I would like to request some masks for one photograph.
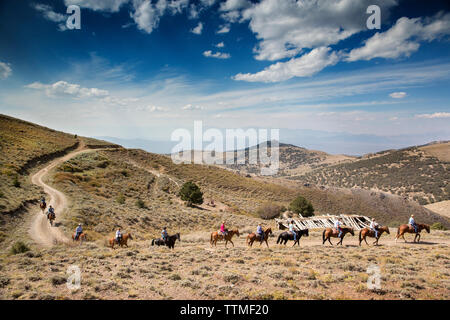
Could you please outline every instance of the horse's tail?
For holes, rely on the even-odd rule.
[[[281,241],[281,234],[280,234],[277,240],[277,244],[279,244]]]
[[[246,239],[246,244],[249,245],[250,237],[250,235],[248,235]]]
[[[154,246],[155,239],[152,239],[151,245]]]
[[[362,239],[362,233],[363,229],[361,229],[359,233],[359,243],[361,243]]]
[[[398,227],[397,230],[397,239],[399,237],[400,233],[400,227]]]
[[[323,242],[325,242],[325,238],[326,228],[323,232],[322,237]]]
[[[214,243],[213,242],[213,233],[211,233],[210,238],[210,244]]]

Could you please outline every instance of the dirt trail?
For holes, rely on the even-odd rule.
[[[41,245],[46,246],[51,246],[58,243],[67,243],[69,239],[66,237],[61,229],[57,227],[58,222],[66,209],[68,201],[63,193],[51,187],[45,183],[43,181],[44,176],[52,169],[58,165],[80,154],[85,153],[98,151],[100,149],[85,149],[82,145],[78,149],[61,158],[59,158],[53,161],[48,165],[33,175],[31,179],[32,183],[42,187],[51,200],[46,202],[48,206],[52,205],[55,209],[56,217],[53,228],[49,223],[46,216],[40,209],[36,209],[34,215],[29,232],[31,238]]]

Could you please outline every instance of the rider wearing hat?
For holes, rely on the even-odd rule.
[[[335,229],[339,232],[338,234],[338,238],[341,238],[342,234],[342,227],[341,229],[342,224],[342,220],[343,219],[339,218],[335,221],[334,225]]]
[[[417,233],[418,231],[417,225],[414,218],[414,214],[413,213],[409,219],[409,224],[414,228],[414,232]]]
[[[119,227],[118,230],[116,232],[116,237],[115,237],[118,244],[120,244],[122,239],[122,235],[121,230]]]
[[[372,218],[371,225],[370,223],[370,228],[375,234],[375,238],[378,238],[378,224],[375,220],[375,218]]]

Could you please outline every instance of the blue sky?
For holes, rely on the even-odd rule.
[[[60,130],[91,136],[103,136],[134,140],[170,141],[171,132],[178,128],[192,129],[194,120],[203,120],[205,128],[279,128],[281,141],[334,153],[360,154],[385,149],[426,143],[435,140],[450,140],[450,7],[445,1],[384,0],[380,1],[350,0],[263,0],[259,1],[237,0],[97,0],[21,1],[6,0],[0,3],[0,112]],[[69,30],[66,26],[66,7],[72,4],[81,6],[81,30]],[[374,4],[381,8],[381,30],[369,30],[366,25],[368,6]]]

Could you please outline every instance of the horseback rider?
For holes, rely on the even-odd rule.
[[[122,235],[121,230],[119,227],[118,230],[117,229],[115,237],[118,244],[120,245],[122,239]]]
[[[77,229],[76,227],[76,231],[75,240],[78,240],[79,236],[81,235],[83,231],[82,229],[82,225],[83,224],[79,223]]]
[[[409,219],[409,224],[414,228],[414,232],[416,233],[418,232],[418,228],[414,218],[414,214],[413,213]]]
[[[261,236],[260,237],[260,242],[262,243],[264,240],[264,232],[262,228],[261,223],[259,223],[257,227],[257,232],[256,230],[257,235]]]
[[[41,200],[40,198],[41,203],[45,205],[46,203],[45,197],[43,196],[41,196]]]
[[[370,228],[375,234],[375,238],[378,238],[378,226],[379,226],[377,222],[376,223],[375,218],[372,218],[371,225],[370,223]]]
[[[51,206],[53,205],[50,205],[48,211],[47,217],[50,217],[48,216],[53,215],[55,218],[55,212],[53,207]]]
[[[343,219],[339,218],[335,221],[334,226],[334,228],[339,232],[338,234],[338,238],[341,238],[343,232],[342,231],[342,220]]]
[[[162,231],[161,236],[163,241],[166,242],[168,238],[167,227],[164,227]]]
[[[293,234],[294,240],[295,242],[297,239],[297,233],[294,228],[294,225],[293,220],[290,220],[289,227],[289,231]]]
[[[225,228],[225,221],[223,221],[220,227],[220,232],[223,236],[224,238],[227,235],[228,231],[229,230]]]

